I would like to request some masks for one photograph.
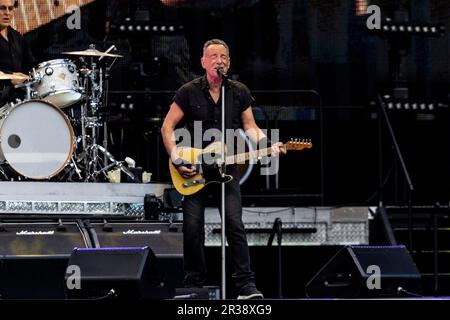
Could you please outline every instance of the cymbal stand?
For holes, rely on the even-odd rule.
[[[117,58],[114,58],[114,59],[110,65],[105,68],[104,79],[105,77],[105,89],[103,99],[104,103],[103,104],[104,107],[108,107],[109,83],[110,71],[115,62],[116,62]],[[108,147],[108,132],[107,119],[105,116],[105,120],[103,122],[103,134],[104,132],[103,141],[103,146],[107,151]],[[105,153],[104,160],[104,164],[108,166],[108,158]]]
[[[107,150],[105,147],[97,144],[97,130],[103,124],[99,122],[98,109],[102,103],[103,89],[103,70],[100,66],[98,69],[96,64],[91,57],[91,68],[88,76],[86,85],[90,87],[90,91],[86,90],[86,102],[82,108],[82,132],[83,138],[86,144],[83,144],[83,153],[80,158],[85,160],[87,174],[86,172],[85,181],[98,181],[99,174],[103,174],[106,179],[107,177],[107,171],[112,168],[116,167],[126,174],[134,181],[136,178],[134,174],[125,167],[121,161],[117,161]],[[87,127],[91,129],[91,135],[89,144],[87,144],[86,137],[87,139],[86,131]],[[104,160],[98,155],[102,152]],[[107,161],[111,162],[109,165]],[[97,72],[99,76],[97,77]]]

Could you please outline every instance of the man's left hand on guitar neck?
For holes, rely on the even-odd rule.
[[[280,142],[273,144],[271,147],[271,155],[276,157],[280,155],[281,154],[286,154],[287,152],[286,148],[285,148],[283,143],[281,142]]]

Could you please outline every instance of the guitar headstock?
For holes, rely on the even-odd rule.
[[[286,150],[294,150],[299,151],[304,149],[308,149],[312,148],[312,144],[311,139],[295,139],[291,138],[291,140],[286,143],[285,142],[284,148],[285,146]]]

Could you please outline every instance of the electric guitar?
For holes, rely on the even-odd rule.
[[[194,194],[202,189],[207,185],[211,183],[226,183],[232,180],[233,176],[229,175],[222,176],[220,168],[221,159],[216,159],[215,155],[221,155],[221,142],[214,142],[205,148],[201,149],[186,147],[180,147],[178,150],[178,156],[183,162],[187,162],[195,166],[197,174],[191,177],[186,178],[181,175],[169,158],[169,166],[172,182],[176,190],[183,195],[190,195]],[[256,150],[235,155],[225,156],[225,165],[240,163],[250,160],[266,156],[271,154],[271,147],[263,149]],[[291,140],[279,147],[286,150],[300,150],[312,148],[312,143],[308,140],[291,139]],[[200,161],[203,159],[215,159],[212,161]]]

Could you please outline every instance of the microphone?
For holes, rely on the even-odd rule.
[[[217,67],[217,74],[220,75],[218,76],[223,78],[221,79],[227,79],[228,77],[227,73],[224,71],[223,67],[219,67],[218,69]]]

